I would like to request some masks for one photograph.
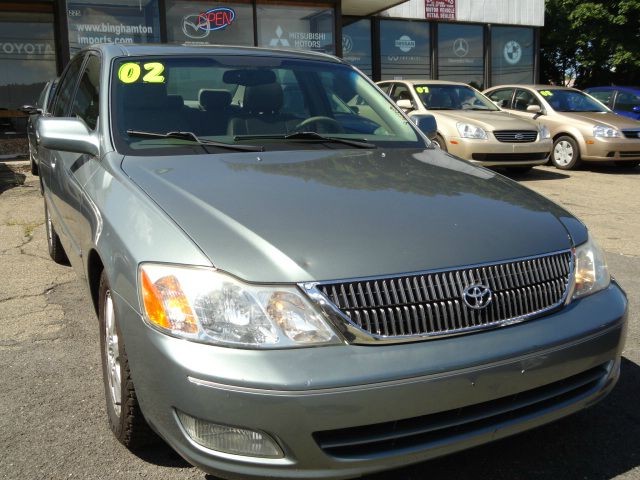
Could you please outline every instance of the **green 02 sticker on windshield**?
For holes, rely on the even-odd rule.
[[[546,97],[549,96],[553,96],[553,93],[551,91],[547,90],[544,90],[540,91],[540,93],[541,95]]]
[[[118,79],[122,82],[126,84],[134,83],[141,79],[145,83],[164,83],[166,78],[162,75],[165,67],[161,62],[150,62],[143,65],[144,70],[147,72],[141,78],[142,70],[138,63],[128,62],[121,65],[118,70]]]

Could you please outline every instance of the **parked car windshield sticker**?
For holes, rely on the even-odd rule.
[[[417,93],[429,93],[429,87],[424,86],[422,87],[417,87],[416,90]]]
[[[141,66],[137,63],[130,62],[122,64],[118,70],[118,77],[120,81],[127,84],[136,82],[140,79],[141,73]],[[165,68],[163,64],[158,62],[150,62],[143,65],[144,69],[147,73],[142,77],[142,81],[146,83],[164,83],[165,78],[162,74]]]
[[[547,90],[541,90],[539,93],[543,96],[547,97],[548,96],[553,96],[553,93],[551,91]]]

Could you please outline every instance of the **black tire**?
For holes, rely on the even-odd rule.
[[[63,265],[69,265],[69,260],[52,223],[49,211],[45,200],[44,204],[45,222],[45,227],[47,239],[48,251],[51,258],[57,263]]]
[[[136,451],[155,442],[158,438],[148,425],[140,409],[135,389],[131,377],[126,353],[115,307],[115,302],[112,301],[110,285],[104,270],[100,276],[98,321],[99,319],[101,356],[108,422],[111,430],[117,440],[130,450]],[[110,368],[109,351],[115,356],[114,367],[119,374],[119,388],[113,388],[119,392],[119,403],[112,392],[109,376]],[[110,313],[109,326],[114,326],[117,342],[115,348],[113,343],[107,341],[107,319]],[[113,350],[108,350],[110,345]]]
[[[39,176],[39,170],[38,166],[35,162],[33,156],[31,152],[31,147],[29,147],[30,166],[30,170],[33,175],[35,176]]]
[[[615,161],[614,164],[618,167],[627,169],[631,169],[636,168],[639,164],[640,166],[640,161]]]
[[[442,136],[439,134],[437,134],[432,141],[432,143],[434,143],[436,147],[446,152],[448,151],[446,143]]]
[[[579,147],[573,138],[569,136],[559,136],[554,142],[553,149],[550,158],[553,165],[557,168],[563,170],[569,170],[577,168],[581,163]]]

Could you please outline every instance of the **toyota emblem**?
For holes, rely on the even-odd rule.
[[[462,299],[466,305],[470,308],[478,310],[481,309],[486,308],[492,300],[493,293],[487,286],[480,284],[474,284],[465,288],[462,295]]]
[[[515,134],[515,139],[520,140],[521,140],[525,137],[524,136],[522,133],[519,133]]]

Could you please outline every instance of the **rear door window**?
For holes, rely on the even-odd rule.
[[[73,96],[78,79],[78,75],[84,59],[84,56],[79,56],[74,58],[68,67],[60,84],[56,95],[55,102],[52,113],[53,117],[63,117],[67,115],[69,111],[71,100]]]
[[[96,55],[90,55],[85,65],[76,93],[72,106],[70,115],[82,119],[92,131],[96,128],[99,111],[100,70],[100,58]]]

